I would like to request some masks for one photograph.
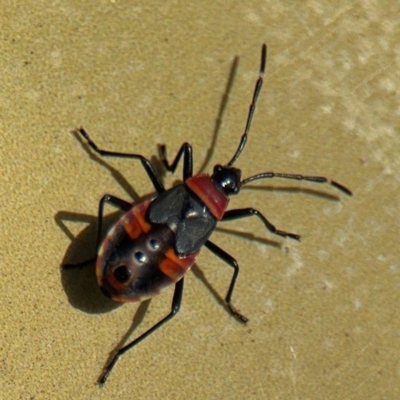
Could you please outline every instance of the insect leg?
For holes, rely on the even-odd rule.
[[[208,241],[203,245],[206,247],[214,254],[225,262],[234,269],[234,271],[229,287],[225,300],[228,308],[232,315],[236,317],[240,322],[245,323],[248,321],[248,318],[239,313],[231,303],[231,299],[235,285],[239,272],[239,266],[236,260],[222,249],[210,241]]]
[[[98,218],[97,234],[96,243],[96,253],[100,244],[102,236],[102,225],[104,210],[104,206],[106,202],[124,211],[128,211],[131,207],[132,209],[132,204],[116,197],[111,195],[104,195],[99,203]],[[92,258],[84,261],[77,264],[63,264],[63,269],[79,269],[91,264],[96,261],[96,256]]]
[[[106,381],[113,368],[120,357],[129,350],[131,349],[159,328],[176,315],[180,308],[182,298],[184,283],[184,277],[175,284],[175,288],[173,297],[172,301],[171,310],[169,314],[151,328],[127,345],[120,349],[118,351],[109,364],[106,365],[98,381],[98,385],[103,385]]]
[[[166,145],[159,145],[160,158],[164,165],[167,170],[173,173],[175,170],[181,158],[182,154],[184,155],[183,180],[185,180],[193,176],[193,160],[192,147],[188,142],[183,143],[176,156],[173,162],[169,165],[166,154]]]
[[[165,191],[165,189],[161,181],[149,160],[143,156],[139,154],[129,153],[125,153],[109,151],[100,149],[92,140],[88,134],[82,127],[74,131],[84,137],[87,141],[89,146],[96,152],[102,156],[117,157],[126,158],[139,159],[154,187],[159,194]]]
[[[276,229],[276,227],[267,220],[258,210],[251,208],[245,208],[241,209],[237,209],[226,211],[221,221],[237,220],[235,219],[250,217],[254,215],[258,217],[264,224],[267,229],[272,233],[280,236],[287,237],[300,241],[300,236],[296,234],[290,233]]]

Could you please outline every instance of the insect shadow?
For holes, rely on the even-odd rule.
[[[211,142],[209,148],[207,149],[206,156],[203,161],[199,169],[199,174],[204,173],[212,158],[219,134],[227,105],[237,71],[239,63],[239,57],[235,56],[232,63],[227,83],[221,101],[220,106],[217,117],[215,121]]]

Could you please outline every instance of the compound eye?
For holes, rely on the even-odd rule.
[[[125,283],[129,280],[131,276],[131,272],[125,265],[121,265],[114,270],[114,273],[113,273],[116,280],[121,283]]]

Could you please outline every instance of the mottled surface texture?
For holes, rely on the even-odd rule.
[[[2,0],[0,18],[0,228],[0,399],[186,399],[400,399],[400,197],[400,1],[324,1],[211,1],[193,2],[100,0],[94,3],[71,0],[60,2]],[[120,359],[103,390],[93,385],[111,353],[168,314],[173,290],[167,290],[150,302],[120,306],[104,298],[97,289],[93,265],[86,270],[60,272],[59,264],[78,262],[93,256],[98,202],[104,192],[135,202],[155,193],[139,161],[103,159],[91,154],[71,130],[83,125],[100,148],[136,152],[157,161],[157,143],[165,143],[171,159],[185,140],[194,146],[194,171],[212,172],[213,164],[228,162],[236,150],[244,125],[259,67],[261,43],[268,43],[267,72],[247,146],[235,166],[242,169],[244,178],[263,170],[328,176],[354,190],[352,199],[329,186],[273,179],[255,182],[231,200],[229,208],[253,207],[261,211],[277,228],[302,235],[301,243],[271,235],[257,218],[222,223],[211,239],[238,260],[241,270],[232,302],[250,321],[245,327],[230,316],[222,304],[233,270],[204,249],[186,279],[182,307],[176,318]],[[175,175],[163,176],[168,188],[182,176],[180,167]],[[105,222],[106,226],[120,216],[112,208]]]

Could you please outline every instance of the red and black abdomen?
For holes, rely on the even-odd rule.
[[[146,220],[146,212],[152,200],[147,200],[133,208],[121,217],[119,221],[111,228],[104,240],[98,254],[96,266],[96,271],[98,282],[104,294],[119,302],[129,302],[140,301],[155,296],[166,287],[180,280],[189,268],[194,264],[198,251],[186,257],[178,257],[174,249],[175,241],[175,232],[166,224],[149,224]]]

